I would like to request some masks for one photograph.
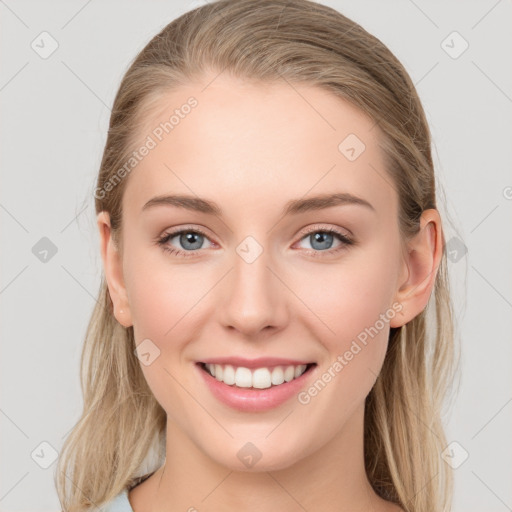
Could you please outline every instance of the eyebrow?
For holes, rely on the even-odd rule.
[[[282,212],[283,216],[302,213],[309,211],[314,211],[340,205],[357,205],[365,207],[375,212],[375,208],[366,200],[348,193],[336,193],[332,194],[324,194],[311,197],[292,200],[288,201],[285,205]],[[184,208],[189,210],[203,213],[211,215],[222,216],[222,210],[219,205],[212,201],[197,197],[188,195],[165,195],[155,197],[146,202],[142,208],[142,212],[154,207],[169,205]]]

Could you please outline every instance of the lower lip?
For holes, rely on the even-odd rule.
[[[195,364],[202,377],[212,393],[219,401],[231,407],[242,411],[253,412],[265,411],[277,407],[299,393],[314,370],[316,366],[311,367],[299,377],[279,385],[264,389],[246,388],[241,388],[234,385],[230,386],[212,376],[198,363]]]

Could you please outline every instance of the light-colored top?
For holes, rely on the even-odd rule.
[[[134,512],[128,499],[128,491],[126,488],[121,492],[114,498],[110,501],[105,504],[100,508],[101,512]]]

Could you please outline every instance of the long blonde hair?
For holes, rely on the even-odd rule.
[[[234,75],[261,82],[282,80],[318,86],[348,101],[372,118],[378,127],[389,176],[399,196],[399,227],[404,240],[417,233],[422,210],[436,207],[436,185],[428,124],[414,85],[400,62],[381,41],[364,30],[361,26],[331,8],[305,0],[223,0],[204,5],[180,16],[157,34],[137,56],[125,74],[115,99],[106,143],[96,185],[95,212],[108,211],[114,238],[121,248],[122,196],[128,177],[107,188],[129,156],[148,110],[164,92],[201,77],[208,71],[228,71]],[[364,435],[365,468],[370,482],[379,495],[411,512],[450,511],[453,486],[451,470],[440,456],[447,444],[442,423],[442,405],[457,368],[454,331],[446,256],[444,251],[427,308],[403,327],[391,329],[388,351],[381,372],[366,400]],[[86,334],[80,372],[84,403],[82,415],[63,445],[55,474],[57,491],[64,511],[81,512],[110,500],[126,487],[131,488],[164,463],[166,414],[149,389],[136,356],[133,327],[124,328],[116,321],[106,282],[103,274],[98,297]]]

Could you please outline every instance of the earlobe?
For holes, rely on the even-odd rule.
[[[100,251],[109,292],[113,305],[113,312],[116,319],[119,323],[125,327],[133,325],[123,274],[122,261],[121,255],[112,238],[109,212],[101,211],[97,217],[97,222],[100,238]]]
[[[390,327],[399,327],[405,324],[421,313],[425,309],[434,286],[438,268],[442,257],[443,241],[441,220],[437,209],[428,209],[423,211],[420,221],[420,228],[418,233],[409,241],[404,263],[406,272],[401,273],[407,275],[398,284],[395,300],[402,305],[401,314],[395,317],[390,323]]]

